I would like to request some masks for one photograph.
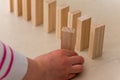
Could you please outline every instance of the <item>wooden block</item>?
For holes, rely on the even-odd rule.
[[[22,0],[14,0],[14,12],[16,16],[22,16]]]
[[[61,49],[66,49],[74,51],[75,47],[76,40],[75,29],[66,27],[63,27],[62,29],[61,42]]]
[[[89,55],[92,59],[102,56],[103,46],[104,37],[105,25],[94,25],[96,26],[92,26],[90,34],[90,38],[89,49],[88,55],[89,53]]]
[[[78,17],[82,16],[81,15],[81,11],[79,10],[75,10],[77,11],[72,11],[68,13],[68,25],[69,27],[74,28],[76,29],[77,27],[77,21]]]
[[[35,27],[36,26],[43,24],[43,0],[31,0],[31,14],[32,18],[31,16],[32,22],[32,23]]]
[[[77,35],[76,39],[77,37],[76,42],[76,49],[79,51],[83,51],[83,50],[88,48],[89,46],[89,41],[90,33],[91,21],[91,17],[87,16],[83,16],[79,18],[78,17],[77,26],[77,30],[76,35]]]
[[[30,20],[31,18],[31,0],[22,0],[22,6],[23,14],[23,18],[26,20]]]
[[[61,31],[64,26],[69,26],[67,25],[68,19],[68,15],[69,9],[69,5],[65,5],[67,4],[63,5],[62,5],[58,7],[57,7],[56,20],[56,34],[57,38],[61,39]]]
[[[44,23],[44,28],[45,32],[49,33],[50,32],[54,31],[56,26],[56,0],[48,0],[44,1],[44,20],[43,25]]]
[[[10,12],[13,12],[14,10],[14,0],[9,0],[9,8]]]

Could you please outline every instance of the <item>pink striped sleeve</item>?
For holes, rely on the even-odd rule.
[[[11,58],[7,69],[6,70],[6,71],[0,79],[1,80],[5,78],[9,73],[12,67],[14,59],[14,54],[12,49],[10,47],[11,54]]]
[[[25,57],[12,49],[12,48],[8,46],[1,42],[0,43],[0,57],[1,55],[0,60],[0,80],[22,80],[23,78],[27,72],[28,65],[28,61],[27,61],[26,57]]]
[[[0,45],[2,47],[3,51],[3,53],[1,50],[1,55],[2,53],[1,57],[2,56],[0,60],[1,60],[0,63],[0,72],[2,68],[6,58],[6,48],[4,44],[2,42]]]

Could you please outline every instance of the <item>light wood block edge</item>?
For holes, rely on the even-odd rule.
[[[98,58],[96,57],[101,57],[103,52],[103,47],[104,39],[105,25],[101,24],[99,25],[93,25],[91,29],[90,35],[90,39],[89,48],[88,55],[93,59]]]

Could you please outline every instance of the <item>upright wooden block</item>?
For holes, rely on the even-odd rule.
[[[22,16],[22,0],[14,0],[14,12],[16,16]]]
[[[23,18],[26,20],[30,20],[31,18],[31,0],[22,0],[22,6],[23,14]]]
[[[14,0],[9,0],[9,8],[10,12],[13,12],[14,10]]]
[[[103,46],[104,37],[105,25],[94,25],[96,26],[92,26],[90,34],[90,39],[89,50],[89,54],[88,52],[89,55],[92,59],[102,56]]]
[[[78,17],[77,26],[77,30],[76,34],[77,32],[76,36],[77,35],[76,39],[77,37],[76,42],[76,49],[79,51],[83,51],[83,50],[88,48],[89,46],[89,39],[90,33],[91,21],[91,17],[87,16],[83,16],[79,18]]]
[[[64,26],[69,26],[67,25],[68,19],[68,15],[69,9],[69,5],[62,5],[58,7],[57,7],[56,20],[56,34],[57,38],[61,39],[61,31]]]
[[[31,0],[31,14],[32,18],[31,16],[32,22],[32,23],[35,27],[36,26],[43,24],[43,0]]]
[[[56,26],[56,0],[48,0],[44,1],[44,20],[43,25],[44,23],[44,28],[45,32],[49,33],[50,32],[54,31]]]
[[[69,27],[74,28],[76,29],[77,27],[77,21],[78,17],[82,16],[81,15],[81,11],[79,10],[75,10],[77,11],[72,11],[68,13],[68,25]]]
[[[74,51],[75,47],[76,40],[75,29],[66,27],[63,27],[62,29],[61,42],[61,49],[66,49]]]

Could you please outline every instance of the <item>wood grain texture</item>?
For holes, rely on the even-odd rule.
[[[44,23],[44,28],[45,32],[49,33],[50,32],[54,31],[56,27],[56,0],[48,0],[44,1],[44,20],[43,25]]]
[[[22,0],[14,0],[14,12],[16,16],[22,16]]]
[[[56,20],[56,37],[59,39],[61,39],[61,31],[64,26],[69,26],[67,25],[68,19],[68,17],[69,7],[70,9],[69,5],[65,4],[57,7]]]
[[[81,11],[80,10],[76,10],[74,11],[70,11],[68,14],[68,26],[71,28],[75,28],[76,30],[77,26],[77,20],[81,15]]]
[[[10,12],[14,12],[14,0],[9,0],[9,8]]]
[[[105,25],[101,24],[100,25],[96,25],[92,26],[90,34],[90,38],[89,49],[88,55],[93,59],[97,58],[98,57],[102,56],[103,50],[104,34],[105,30]]]
[[[23,14],[23,18],[28,21],[29,20],[31,20],[31,0],[22,0],[22,6]]]
[[[32,22],[32,23],[35,27],[36,26],[43,24],[43,0],[31,0],[31,12],[32,18],[31,16]]]
[[[83,16],[79,18],[78,17],[77,26],[77,30],[76,35],[77,35],[76,39],[77,37],[76,42],[76,48],[78,51],[82,51],[88,48],[89,46],[89,41],[90,33],[91,21],[91,17],[87,16]]]
[[[66,27],[63,27],[62,29],[61,42],[61,49],[66,49],[74,51],[75,47],[76,40],[75,29]]]

